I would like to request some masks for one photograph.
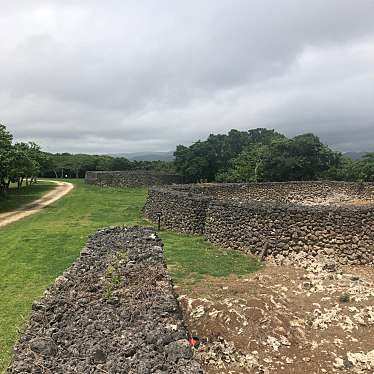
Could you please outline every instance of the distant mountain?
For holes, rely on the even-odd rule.
[[[124,153],[110,154],[110,156],[117,157],[124,157],[130,160],[135,161],[173,161],[174,159],[174,154],[173,156],[174,151],[170,151],[168,152],[144,152],[128,153]]]
[[[343,153],[343,156],[350,158],[353,160],[358,160],[362,159],[363,156],[367,153],[369,152],[345,152],[347,153]]]

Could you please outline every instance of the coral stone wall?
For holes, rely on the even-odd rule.
[[[373,234],[374,220],[373,210],[366,208],[351,209],[347,208],[333,210],[325,207],[302,207],[282,205],[269,207],[262,204],[248,204],[242,205],[235,203],[216,202],[209,205],[204,234],[209,241],[231,248],[246,249],[258,254],[266,248],[268,255],[288,255],[294,252],[302,251],[314,256],[320,253],[336,259],[343,264],[367,264],[373,262],[374,246]]]
[[[164,185],[178,183],[182,183],[183,181],[181,176],[176,174],[157,173],[151,171],[132,170],[128,171],[87,171],[85,178],[85,184],[92,184],[101,186],[120,187],[135,187],[159,185]]]
[[[157,188],[151,188],[143,210],[146,216],[156,223],[158,219],[158,213],[161,213],[161,220],[163,227],[182,232],[191,233],[202,234],[204,230],[206,215],[208,204],[211,199],[208,197],[195,195],[188,193],[179,191],[178,186],[176,190]]]
[[[290,183],[224,184],[186,185],[158,188],[151,188],[144,210],[146,216],[155,221],[155,212],[159,210],[162,214],[161,224],[165,227],[179,231],[197,233],[203,233],[208,240],[226,247],[244,250],[259,254],[264,250],[271,255],[288,255],[295,252],[304,251],[307,255],[314,256],[321,253],[337,260],[343,264],[373,264],[374,246],[374,183],[308,182],[294,182]]]
[[[174,186],[173,189],[181,191],[213,197],[220,200],[229,200],[242,202],[255,200],[256,201],[284,203],[284,202],[297,203],[303,205],[343,205],[355,203],[374,203],[374,183],[334,182],[317,182],[280,182],[223,184],[203,184]]]
[[[14,351],[14,355],[7,373],[175,373],[186,374],[202,372],[198,363],[193,359],[187,333],[166,267],[161,242],[151,229],[135,227],[117,227],[98,231],[89,241],[81,253],[80,257],[46,292],[41,300],[33,304],[31,318]]]

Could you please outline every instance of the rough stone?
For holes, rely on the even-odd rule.
[[[158,172],[142,170],[131,170],[127,171],[90,171],[86,172],[85,181],[86,184],[91,184],[103,187],[135,187],[150,186],[183,183],[183,179],[182,176],[175,174],[170,174]]]
[[[170,277],[167,272],[163,252],[162,243],[151,229],[117,227],[99,231],[89,240],[80,257],[46,292],[42,300],[34,304],[29,322],[14,351],[9,373],[154,373],[201,373],[200,365],[193,359],[186,330]]]
[[[291,253],[304,252],[307,257],[314,257],[322,253],[327,255],[340,264],[357,265],[374,263],[374,183],[330,182],[289,182],[283,183],[215,184],[178,185],[150,188],[148,197],[144,207],[145,216],[157,223],[157,213],[161,213],[161,226],[170,229],[182,232],[203,234],[207,240],[227,248],[238,249],[261,255],[265,247],[268,255],[276,256],[280,254],[287,256]]]

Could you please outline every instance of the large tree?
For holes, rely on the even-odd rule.
[[[274,137],[268,144],[260,143],[249,146],[230,162],[230,167],[225,171],[218,175],[218,180],[225,181],[279,181],[302,180],[314,180],[323,176],[326,171],[333,167],[339,166],[341,157],[340,153],[334,152],[320,142],[319,138],[312,134],[304,134],[291,139],[284,137]]]
[[[4,192],[9,184],[9,169],[10,167],[9,162],[9,158],[10,152],[12,148],[12,142],[13,138],[4,125],[0,124],[0,191]]]
[[[11,182],[16,182],[20,188],[25,179],[27,184],[36,182],[36,178],[40,171],[42,163],[46,161],[46,156],[35,142],[23,143],[23,142],[12,144],[13,137],[4,125],[0,125],[0,188],[2,192],[6,192]]]
[[[364,181],[374,182],[374,152],[369,152],[364,155],[362,159],[356,162],[357,168],[358,179]]]
[[[239,155],[246,148],[257,145],[268,144],[275,139],[282,139],[284,136],[274,131],[262,128],[258,128],[246,131],[231,130],[227,135],[215,135],[211,134],[206,141],[198,141],[188,147],[181,145],[177,146],[175,154],[175,160],[176,170],[191,181],[205,180],[210,181],[215,180],[218,174],[222,174],[229,168],[231,160]]]

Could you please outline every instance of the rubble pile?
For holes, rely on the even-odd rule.
[[[182,373],[201,373],[200,365],[193,359],[186,331],[172,285],[165,266],[162,244],[151,229],[118,227],[99,231],[91,238],[81,253],[80,257],[46,292],[41,300],[33,304],[31,317],[26,329],[16,346],[9,373]]]

